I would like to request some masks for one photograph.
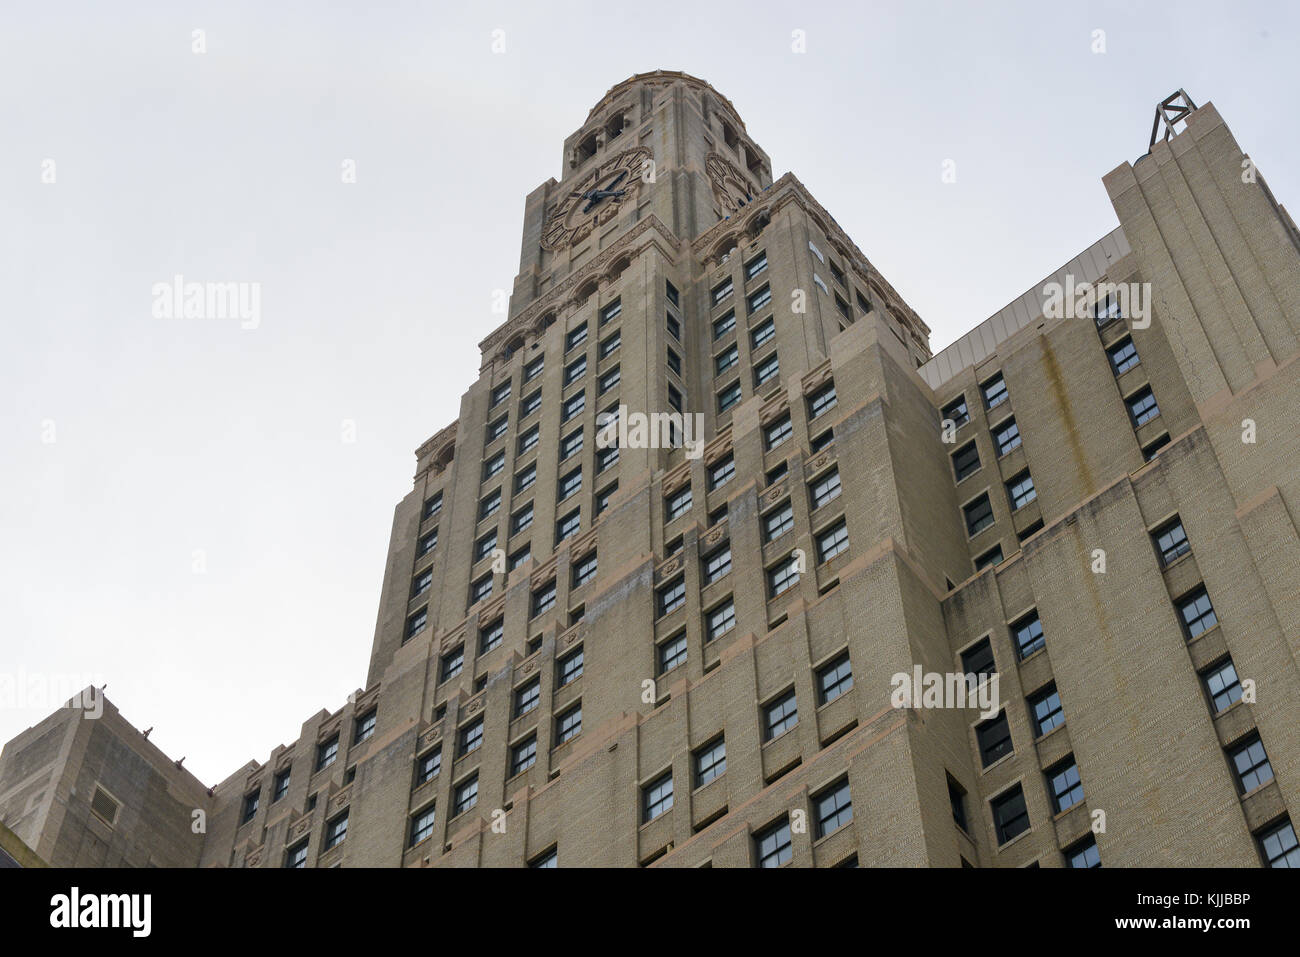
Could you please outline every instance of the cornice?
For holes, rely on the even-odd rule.
[[[658,80],[658,85],[666,86],[679,80],[689,86],[709,92],[729,111],[741,130],[745,130],[744,123],[731,101],[708,82],[680,71],[657,70],[647,73],[635,74],[610,88],[589,112],[585,125],[610,105],[619,96],[629,88],[639,83],[654,85]]]

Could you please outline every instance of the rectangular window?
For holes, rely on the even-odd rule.
[[[564,370],[563,379],[563,384],[565,387],[585,375],[587,367],[587,359],[585,355],[582,355],[566,366]]]
[[[544,369],[544,357],[540,356],[530,362],[525,366],[523,380],[525,383],[531,381],[541,374]]]
[[[505,463],[505,454],[502,450],[483,463],[482,470],[482,480],[486,481],[494,476],[503,470]]]
[[[621,299],[616,299],[614,302],[602,308],[599,314],[599,322],[602,326],[606,324],[619,316],[621,312]]]
[[[318,745],[315,771],[319,771],[332,765],[337,758],[339,746],[339,738],[337,733]]]
[[[1063,852],[1068,868],[1087,869],[1101,867],[1101,862],[1094,835],[1090,835],[1072,845]]]
[[[243,809],[241,815],[241,826],[251,821],[255,816],[259,806],[260,800],[260,790],[251,793],[245,796],[243,802]]]
[[[814,795],[812,799],[815,816],[815,835],[820,839],[852,821],[852,807],[849,783],[846,777],[819,794]]]
[[[735,464],[733,455],[729,455],[720,461],[709,466],[708,473],[708,486],[710,490],[715,490],[728,482],[735,474]]]
[[[1150,387],[1146,386],[1125,400],[1134,427],[1139,427],[1159,416],[1160,411]]]
[[[289,787],[291,774],[291,769],[286,769],[275,774],[273,788],[272,803],[276,803],[286,795]]]
[[[979,470],[981,464],[976,443],[972,441],[957,451],[952,457],[955,476],[958,483],[970,475]]]
[[[1140,362],[1136,349],[1130,338],[1126,337],[1107,351],[1115,376],[1120,375],[1137,366]]]
[[[483,498],[480,502],[478,513],[478,520],[481,521],[493,515],[499,508],[501,504],[501,491],[498,489]]]
[[[1185,531],[1179,518],[1174,518],[1155,531],[1152,535],[1162,566],[1166,567],[1182,556],[1189,553],[1191,549]]]
[[[792,528],[794,524],[792,503],[788,499],[775,509],[762,517],[764,541],[769,542],[774,540]]]
[[[754,367],[754,379],[756,387],[764,384],[778,377],[779,373],[779,361],[778,354],[774,353]]]
[[[474,548],[474,560],[478,561],[485,557],[495,549],[497,542],[497,534],[494,529],[476,541]]]
[[[1287,818],[1260,834],[1258,840],[1262,854],[1269,868],[1300,868],[1300,844],[1291,821]]]
[[[847,527],[845,521],[841,520],[817,536],[817,545],[819,562],[823,563],[848,550],[849,546]]]
[[[828,429],[813,438],[810,442],[809,447],[810,453],[814,455],[831,444],[834,440],[834,434],[833,429]]]
[[[809,250],[816,256],[818,260],[824,263],[825,259],[824,255],[818,247],[814,244],[812,240],[809,240],[808,245]]]
[[[508,427],[508,414],[490,423],[487,428],[487,432],[485,441],[490,443],[501,436],[504,435]]]
[[[736,322],[735,309],[729,311],[724,315],[712,323],[714,341],[720,338],[735,328]]]
[[[744,264],[745,277],[747,281],[751,280],[764,271],[767,267],[768,263],[765,251],[761,252]]]
[[[419,786],[431,780],[439,774],[441,766],[441,747],[417,758],[415,784]]]
[[[677,353],[670,348],[666,350],[667,366],[674,373],[680,375],[681,371],[681,360]]]
[[[617,331],[601,342],[598,350],[599,356],[602,359],[607,357],[620,348],[621,344],[621,331]]]
[[[764,741],[770,741],[796,725],[798,719],[795,690],[792,688],[764,708]]]
[[[793,554],[780,563],[767,571],[768,589],[769,600],[777,597],[797,584],[800,577],[798,563]]]
[[[1003,757],[1014,752],[1006,712],[1002,711],[996,716],[976,726],[976,734],[983,766],[987,767]]]
[[[518,454],[522,455],[528,452],[538,444],[540,436],[539,427],[535,425],[522,434],[518,441]]]
[[[756,351],[774,338],[775,332],[774,319],[770,317],[752,329],[750,333],[752,350]]]
[[[478,749],[482,743],[484,723],[484,719],[480,717],[471,723],[460,728],[458,734],[458,757],[462,757]]]
[[[1023,660],[1045,646],[1044,633],[1038,613],[1034,610],[1015,622],[1010,627],[1012,637],[1016,645],[1019,657]]]
[[[1107,295],[1106,299],[1096,304],[1095,309],[1096,324],[1099,328],[1114,320],[1122,317],[1122,312],[1118,299]]]
[[[588,334],[587,324],[585,324],[571,331],[566,335],[564,351],[567,352],[586,341]]]
[[[788,816],[754,835],[755,849],[759,868],[779,868],[792,858],[791,832]]]
[[[741,386],[739,382],[735,382],[717,395],[718,413],[726,412],[740,401],[742,394]]]
[[[561,420],[562,423],[567,422],[583,412],[585,408],[585,392],[579,392],[564,402]]]
[[[665,502],[665,521],[671,521],[689,511],[692,505],[692,496],[689,485],[666,497]]]
[[[659,618],[665,616],[685,605],[685,585],[684,576],[679,578],[660,588],[657,594],[657,606]]]
[[[580,529],[581,516],[580,508],[574,510],[557,521],[556,540],[557,544],[577,534]]]
[[[427,606],[418,611],[408,618],[405,637],[408,640],[423,630],[427,624],[428,616],[428,611]]]
[[[556,717],[556,730],[555,737],[557,746],[575,738],[581,733],[582,714],[580,702]]]
[[[479,655],[485,654],[501,645],[504,635],[504,618],[499,618],[479,629]]]
[[[558,492],[558,501],[563,501],[580,491],[582,486],[582,474],[581,467],[578,467],[561,477]]]
[[[536,479],[537,472],[535,464],[530,464],[527,468],[515,475],[514,482],[514,490],[516,494],[525,491],[533,485]]]
[[[659,645],[657,649],[657,674],[662,675],[686,662],[687,654],[687,642],[686,633],[683,631]]]
[[[729,597],[726,601],[706,613],[706,628],[705,641],[716,639],[734,628],[736,622],[734,600]]]
[[[1036,490],[1031,475],[1027,469],[1018,474],[1006,483],[1007,494],[1011,502],[1013,511],[1018,510],[1036,499]]]
[[[969,413],[964,394],[944,406],[941,413],[944,421],[953,423],[952,428],[956,429],[969,422]]]
[[[558,686],[563,687],[578,679],[582,675],[584,660],[583,649],[580,648],[562,658],[557,662],[558,680]]]
[[[832,382],[820,388],[810,396],[808,402],[810,419],[815,418],[835,407],[837,400],[835,384]]]
[[[553,579],[532,592],[530,617],[535,617],[549,610],[555,606],[557,597],[557,582]]]
[[[1019,783],[991,801],[991,805],[998,845],[1004,844],[1030,828],[1030,823],[1022,788]]]
[[[511,393],[511,382],[506,382],[492,390],[491,397],[490,406],[495,407],[508,399]]]
[[[510,776],[513,777],[521,774],[536,763],[537,749],[537,738],[535,733],[511,748],[510,763]]]
[[[1273,779],[1273,771],[1260,737],[1257,733],[1228,750],[1228,756],[1235,773],[1239,789],[1243,795],[1247,794]]]
[[[433,551],[437,544],[438,540],[438,530],[435,528],[421,538],[418,543],[417,550],[417,557],[422,557]]]
[[[531,502],[512,514],[511,523],[511,534],[514,535],[530,527],[533,521],[534,513],[534,508]]]
[[[1242,698],[1243,689],[1233,663],[1230,658],[1213,667],[1201,676],[1216,715],[1226,710]]]
[[[732,555],[730,543],[727,542],[705,556],[703,562],[704,566],[702,576],[703,584],[707,586],[716,582],[730,573],[732,568]]]
[[[432,836],[434,829],[436,815],[434,807],[430,807],[412,816],[410,830],[410,846],[413,847]]]
[[[482,601],[489,597],[492,593],[493,587],[493,578],[490,572],[471,584],[470,595],[470,604],[472,605]]]
[[[734,290],[734,282],[729,276],[711,290],[711,299],[712,305],[716,306],[733,294]]]
[[[810,499],[814,510],[821,507],[838,497],[841,491],[841,484],[838,467],[834,467],[822,476],[814,480],[810,487]]]
[[[962,508],[968,535],[973,536],[994,524],[994,516],[988,495],[984,494]]]
[[[739,355],[737,346],[734,344],[723,352],[714,357],[715,375],[721,375],[737,364]]]
[[[1214,627],[1218,624],[1218,620],[1205,588],[1202,585],[1178,601],[1177,605],[1187,639],[1191,640]]]
[[[478,776],[476,772],[468,779],[456,786],[453,793],[453,817],[462,814],[477,805],[478,791]]]
[[[514,695],[512,721],[532,711],[538,706],[540,698],[540,678],[534,678],[526,684],[515,690]]]
[[[947,779],[948,790],[954,823],[964,831],[968,831],[965,798],[967,792],[949,775]]]
[[[615,481],[603,489],[597,492],[595,503],[595,515],[599,517],[608,507],[613,496],[617,491],[619,482]]]
[[[580,429],[561,439],[560,457],[562,461],[566,460],[579,452],[583,448],[584,434],[583,430]]]
[[[441,511],[443,497],[441,492],[438,492],[424,503],[422,514],[422,520],[426,520],[437,515]]]
[[[992,410],[1008,399],[1008,391],[1003,377],[1001,372],[980,385],[985,404],[986,410]]]
[[[621,380],[621,370],[619,366],[615,366],[601,376],[599,380],[598,393],[602,395],[618,386]]]
[[[1019,430],[1014,418],[1001,422],[992,429],[994,444],[998,451],[998,457],[1004,456],[1021,445],[1021,438]]]
[[[596,455],[597,472],[603,472],[618,462],[619,456],[619,450],[617,446],[611,446],[607,448],[599,450]]]
[[[454,678],[462,673],[464,661],[464,646],[462,645],[442,655],[440,669],[441,681],[445,682]]]
[[[355,720],[353,744],[360,744],[373,735],[377,724],[377,709],[372,709]]]
[[[1036,736],[1040,738],[1065,722],[1065,718],[1059,694],[1053,682],[1028,698],[1028,704]]]
[[[1162,448],[1169,444],[1170,440],[1170,436],[1166,433],[1141,448],[1144,457],[1144,461],[1148,462],[1152,461]]]
[[[348,811],[346,810],[341,814],[327,823],[324,847],[327,850],[341,844],[346,837],[348,824]]]
[[[1004,559],[1004,555],[1000,545],[996,545],[983,553],[977,556],[974,561],[975,570],[977,573],[982,571],[986,568],[1001,564]]]
[[[849,691],[854,686],[849,655],[845,652],[818,670],[816,674],[819,704],[827,704]]]
[[[978,681],[984,676],[990,676],[996,673],[996,667],[994,655],[989,641],[986,637],[974,646],[962,653],[961,658],[964,673]]]
[[[304,840],[290,848],[286,853],[285,858],[285,867],[291,869],[301,869],[306,867],[307,854],[308,848],[308,840]]]
[[[681,338],[681,329],[679,321],[670,313],[667,312],[665,322],[666,328],[670,335],[680,342]]]
[[[523,419],[541,407],[541,390],[539,389],[527,396],[521,401],[520,408],[520,418]]]
[[[725,772],[726,764],[725,739],[721,737],[697,750],[694,755],[695,781],[695,787],[701,787],[711,782]]]
[[[679,294],[677,289],[670,281],[666,281],[666,296],[669,302],[675,306],[679,306]]]
[[[780,445],[792,435],[793,430],[790,416],[787,414],[780,419],[765,428],[765,450],[770,451]]]
[[[1075,759],[1070,756],[1047,770],[1045,774],[1055,813],[1060,813],[1082,802],[1084,798],[1083,788]]]

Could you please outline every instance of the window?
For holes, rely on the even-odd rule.
[[[423,630],[427,623],[428,617],[428,612],[427,607],[421,609],[408,618],[405,637],[408,640]]]
[[[1040,517],[1021,530],[1017,532],[1017,540],[1022,543],[1044,528],[1044,522]]]
[[[952,457],[955,476],[958,483],[970,475],[979,470],[981,464],[976,443],[972,441],[957,451]]]
[[[703,561],[704,567],[702,576],[704,585],[710,585],[730,573],[732,566],[732,555],[729,541],[705,556]]]
[[[1094,836],[1090,834],[1063,852],[1069,868],[1082,869],[1099,868],[1101,864],[1099,853]]]
[[[849,547],[847,527],[844,520],[840,520],[825,531],[819,534],[816,541],[819,561],[823,563],[847,551]]]
[[[709,641],[721,636],[734,628],[736,620],[734,602],[730,596],[726,601],[717,606],[706,614],[706,629],[705,640]]]
[[[1140,361],[1134,345],[1130,339],[1126,337],[1107,351],[1115,375],[1120,375],[1137,366]]]
[[[532,503],[530,502],[513,514],[511,520],[511,535],[516,534],[528,528],[532,524],[534,515],[534,508]]]
[[[768,263],[765,250],[744,264],[745,277],[747,281],[751,280],[764,271],[767,267]]]
[[[1268,867],[1273,868],[1300,868],[1300,842],[1289,819],[1284,818],[1281,822],[1259,835],[1259,844]]]
[[[677,289],[670,281],[666,281],[666,296],[669,302],[675,306],[679,306],[679,294]]]
[[[273,786],[272,803],[276,803],[286,795],[289,787],[291,774],[291,769],[286,769],[277,773],[274,778]]]
[[[1218,620],[1205,588],[1200,586],[1177,603],[1187,640],[1194,639],[1217,625]]]
[[[528,863],[529,868],[542,869],[553,869],[558,868],[558,853],[557,848],[553,847]]]
[[[1122,312],[1119,301],[1115,297],[1108,296],[1105,300],[1098,303],[1095,308],[1095,315],[1097,326],[1101,327],[1113,320],[1122,317]]]
[[[1134,427],[1140,427],[1158,416],[1160,411],[1150,387],[1146,386],[1125,400]]]
[[[853,680],[849,655],[845,652],[818,670],[816,674],[819,703],[824,705],[843,695],[853,687]]]
[[[812,798],[816,824],[815,831],[816,838],[821,838],[835,831],[852,820],[852,807],[849,783],[846,777]]]
[[[581,706],[580,702],[556,717],[556,733],[555,737],[557,746],[571,740],[580,734],[582,717]]]
[[[770,451],[780,445],[790,437],[793,431],[790,416],[787,414],[780,419],[765,428],[765,449]]]
[[[998,845],[1004,844],[1028,829],[1030,824],[1022,788],[1019,783],[991,801],[991,805]]]
[[[573,567],[572,574],[572,584],[575,589],[595,578],[597,571],[597,552],[593,550],[580,558]]]
[[[474,560],[477,561],[485,557],[495,549],[497,542],[497,534],[494,529],[476,541],[474,549]]]
[[[613,446],[597,451],[596,458],[597,472],[603,472],[617,463],[619,456],[619,450],[617,446]]]
[[[1031,476],[1028,470],[1024,470],[1006,483],[1007,494],[1012,504],[1013,511],[1021,508],[1033,501],[1036,497],[1036,490]]]
[[[735,405],[740,401],[742,393],[740,382],[735,382],[717,395],[718,413],[725,412]]]
[[[1021,445],[1021,438],[1019,430],[1014,418],[1001,422],[992,429],[994,443],[999,457],[1004,456]]]
[[[983,553],[977,556],[974,561],[975,571],[978,573],[986,568],[998,565],[1004,560],[1004,555],[1000,545],[996,545]]]
[[[621,299],[616,299],[614,302],[602,308],[599,314],[599,323],[601,327],[619,316],[621,312]]]
[[[691,509],[692,501],[691,489],[689,485],[668,496],[665,501],[665,507],[666,521],[670,521],[684,514]]]
[[[241,826],[251,821],[255,816],[259,806],[260,800],[260,790],[245,795],[243,802],[243,807],[241,815]]]
[[[564,402],[561,420],[562,423],[569,421],[584,411],[585,407],[585,392],[581,392],[576,394]]]
[[[492,390],[491,397],[490,406],[494,407],[507,400],[511,393],[511,386],[510,382],[505,382]]]
[[[809,240],[808,245],[810,251],[817,257],[819,261],[825,262],[825,257],[818,247],[814,244],[812,240]]]
[[[734,290],[734,282],[729,276],[711,290],[711,299],[712,305],[716,306],[733,294]]]
[[[318,744],[315,770],[320,771],[332,765],[337,758],[339,746],[339,738],[337,733],[325,741]]]
[[[987,767],[1003,757],[1013,752],[1013,745],[1005,710],[994,717],[976,726],[976,735],[983,766]]]
[[[578,467],[563,476],[560,480],[558,492],[558,501],[563,501],[579,491],[582,486],[582,474],[581,467]]]
[[[994,524],[994,517],[988,494],[982,494],[977,499],[963,507],[963,512],[968,535],[973,536]]]
[[[377,722],[377,709],[372,709],[355,720],[353,744],[358,744],[363,742],[373,735]]]
[[[615,332],[601,342],[598,350],[599,358],[604,359],[621,347],[621,332]]]
[[[810,486],[810,495],[813,510],[821,507],[839,496],[841,489],[841,482],[837,466],[816,479]]]
[[[584,431],[580,429],[561,439],[560,457],[563,462],[583,449]]]
[[[964,831],[968,831],[965,801],[966,791],[949,775],[947,781],[950,802],[954,823]]]
[[[668,398],[668,404],[676,411],[681,412],[683,408],[683,397],[681,392],[674,386],[670,383],[667,388]]]
[[[530,362],[525,366],[523,380],[525,383],[531,381],[541,374],[544,368],[544,357],[539,357]]]
[[[508,427],[508,416],[503,416],[498,419],[490,423],[487,428],[486,442],[491,442],[503,435],[506,431]]]
[[[764,740],[769,742],[797,724],[796,691],[792,688],[765,707],[764,712]]]
[[[518,454],[523,455],[532,449],[538,444],[540,436],[539,427],[535,425],[522,434],[518,441]]]
[[[727,457],[709,466],[708,475],[708,486],[711,491],[727,483],[735,474],[735,464],[733,455],[728,455]]]
[[[587,365],[587,359],[585,355],[581,355],[576,359],[565,367],[563,377],[563,385],[566,386],[579,379],[586,373]]]
[[[961,658],[964,673],[978,681],[983,676],[990,676],[996,673],[995,660],[989,639],[982,639],[979,643],[962,653]]]
[[[818,273],[814,271],[812,276],[814,284],[818,286],[823,292],[829,294],[830,290]]]
[[[461,728],[458,733],[458,757],[462,757],[476,750],[482,743],[484,724],[484,719],[481,717]]]
[[[455,787],[453,794],[453,816],[463,813],[476,805],[478,796],[478,775],[476,773]]]
[[[553,579],[532,592],[531,617],[535,617],[549,610],[555,606],[557,592],[556,581]]]
[[[308,840],[304,840],[293,846],[286,852],[285,859],[285,867],[292,869],[301,869],[306,867],[306,863],[308,846]]]
[[[1166,567],[1180,557],[1190,552],[1190,546],[1184,529],[1179,518],[1175,518],[1154,532],[1152,537],[1161,560],[1161,565]]]
[[[499,508],[501,504],[501,494],[499,489],[481,499],[478,515],[479,522],[493,515]]]
[[[794,524],[792,505],[788,499],[777,508],[763,516],[764,542],[772,541],[792,528]]]
[[[420,539],[417,548],[417,557],[422,557],[430,552],[436,547],[438,540],[438,530],[435,528],[425,535]]]
[[[756,351],[775,337],[774,319],[770,317],[752,329],[750,334],[752,350]]]
[[[619,385],[621,378],[621,370],[619,366],[615,366],[600,377],[599,382],[598,394],[602,395]]]
[[[1010,627],[1013,639],[1016,644],[1019,656],[1022,660],[1045,646],[1045,640],[1042,625],[1038,614],[1035,610],[1013,623]]]
[[[441,509],[443,496],[440,491],[424,503],[422,514],[422,519],[428,519],[433,517],[438,514]]]
[[[329,822],[326,828],[324,849],[328,850],[340,844],[346,838],[348,822],[348,811],[346,810]]]
[[[514,480],[514,490],[516,494],[525,491],[535,483],[537,473],[535,464],[530,464],[527,468],[515,475]]]
[[[865,314],[871,311],[871,303],[861,292],[855,289],[855,297],[858,308]]]
[[[734,328],[736,324],[735,309],[729,311],[724,315],[712,323],[714,341],[719,339]]]
[[[995,376],[981,385],[982,394],[984,399],[986,409],[992,410],[1007,400],[1008,394],[1005,382],[1001,373]]]
[[[513,699],[513,708],[512,721],[534,710],[538,705],[540,698],[540,678],[535,678],[519,688],[515,689]]]
[[[1232,660],[1228,659],[1213,667],[1203,675],[1203,683],[1210,698],[1216,715],[1223,712],[1242,698],[1243,690]]]
[[[835,386],[832,382],[820,388],[809,397],[809,419],[816,418],[836,405],[837,399]]]
[[[685,585],[684,576],[680,576],[676,579],[659,589],[657,596],[658,615],[662,617],[685,605]]]
[[[441,681],[445,682],[454,678],[462,672],[464,661],[464,646],[462,645],[442,655],[441,663]]]
[[[412,816],[410,830],[410,846],[413,847],[430,837],[433,833],[436,816],[434,806],[430,807]]]
[[[681,371],[681,360],[677,353],[670,348],[666,350],[667,367],[674,373],[680,375]]]
[[[951,421],[954,428],[959,428],[970,420],[964,393],[942,408],[941,413],[944,421]]]
[[[419,786],[431,780],[439,774],[441,766],[441,748],[439,747],[417,758],[415,785]]]
[[[1071,755],[1045,772],[1054,811],[1060,813],[1082,802],[1084,798],[1083,788],[1075,759]]]
[[[492,594],[493,586],[493,581],[492,572],[485,575],[472,583],[470,591],[470,604],[474,605],[488,598]]]
[[[587,326],[585,324],[571,331],[566,335],[564,351],[567,352],[586,341],[588,334]]]
[[[726,766],[725,739],[720,737],[712,742],[697,750],[694,755],[695,786],[699,788],[711,782],[725,772]]]
[[[755,387],[760,386],[773,379],[779,375],[779,360],[777,354],[774,353],[754,367],[754,375]]]
[[[433,573],[432,569],[428,569],[413,579],[411,594],[412,599],[422,594],[430,588],[433,580]]]
[[[1273,772],[1266,751],[1258,734],[1254,734],[1228,751],[1228,756],[1236,775],[1238,786],[1242,794],[1246,794],[1273,779]]]
[[[723,352],[714,357],[715,375],[721,375],[738,363],[739,354],[737,345],[733,344]]]
[[[685,663],[687,656],[687,642],[686,633],[683,631],[659,645],[657,649],[657,674],[662,675]]]
[[[535,733],[530,735],[523,741],[512,746],[510,754],[510,776],[513,777],[521,774],[536,763],[537,749],[537,738]]]
[[[788,473],[788,460],[781,462],[765,473],[765,484],[769,486],[774,484]]]
[[[810,453],[814,455],[831,444],[834,440],[834,434],[833,429],[827,429],[811,440],[809,447]]]
[[[647,823],[657,818],[672,808],[673,802],[673,782],[670,770],[650,783],[644,786],[642,790],[642,823]]]
[[[1040,691],[1029,697],[1028,704],[1036,736],[1041,737],[1064,723],[1065,719],[1059,694],[1053,682]]]
[[[520,419],[526,417],[539,408],[541,404],[541,390],[539,389],[527,396],[521,401],[520,408]]]
[[[778,868],[791,859],[792,853],[791,832],[788,817],[753,835],[759,868]]]
[[[584,663],[583,649],[579,648],[563,657],[557,662],[558,678],[558,685],[562,687],[567,685],[581,677]]]
[[[580,515],[580,508],[574,510],[561,518],[557,523],[556,540],[557,544],[578,533],[580,529],[581,513]]]
[[[1166,433],[1141,448],[1144,457],[1144,461],[1148,462],[1152,461],[1162,448],[1169,444],[1170,440],[1170,436]]]
[[[504,618],[498,618],[480,629],[479,636],[479,654],[485,654],[502,644],[504,633]]]
[[[839,295],[835,295],[835,302],[837,309],[846,320],[852,321],[852,313],[851,308],[847,302]],[[844,328],[842,323],[840,329]]]
[[[595,503],[595,513],[597,517],[607,509],[613,496],[618,491],[618,482],[614,481],[603,489],[597,492]]]
[[[773,599],[793,587],[798,583],[800,576],[798,565],[793,554],[776,566],[767,571],[769,599]]]

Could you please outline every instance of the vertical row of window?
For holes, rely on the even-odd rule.
[[[1137,430],[1158,417],[1161,413],[1150,384],[1146,383],[1130,389],[1122,397],[1133,428]],[[1140,358],[1130,335],[1125,335],[1106,348],[1109,365],[1117,380],[1141,364]],[[1121,306],[1117,299],[1109,297],[1096,305],[1095,317],[1098,330],[1103,330],[1113,322],[1124,319]],[[1142,446],[1143,458],[1149,462],[1170,440],[1167,432]]]

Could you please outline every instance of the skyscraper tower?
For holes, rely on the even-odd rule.
[[[935,356],[927,327],[792,173],[778,178],[729,100],[698,78],[659,70],[616,84],[565,141],[561,173],[529,194],[508,320],[481,341],[481,368],[456,417],[419,447],[413,486],[396,510],[366,685],[340,709],[307,719],[298,738],[205,792],[110,711],[98,725],[67,708],[9,744],[0,762],[0,820],[53,863],[198,863],[216,866],[1152,866],[1300,864],[1291,808],[1300,805],[1299,443],[1290,422],[1300,404],[1300,234],[1211,105],[1186,107],[1144,156],[1104,177],[1120,226]],[[207,814],[207,834],[185,831],[192,807]]]

